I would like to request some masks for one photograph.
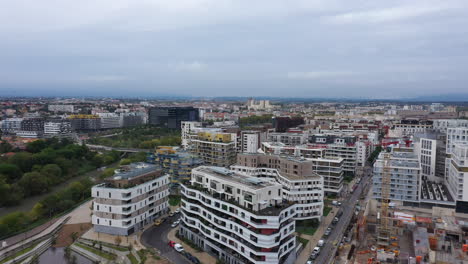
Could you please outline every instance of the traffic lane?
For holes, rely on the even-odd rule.
[[[344,231],[348,224],[354,212],[354,208],[357,202],[358,197],[360,196],[363,189],[363,185],[368,181],[367,177],[365,177],[358,186],[356,190],[347,201],[342,204],[341,209],[344,212],[340,220],[335,226],[327,240],[327,242],[322,249],[322,251],[319,255],[316,260],[319,263],[326,263],[332,259],[335,255],[330,255],[334,249],[338,246],[341,241],[343,234],[344,236]]]
[[[167,238],[168,233],[172,229],[171,225],[173,221],[176,221],[177,217],[168,217],[168,219],[159,226],[154,226],[149,228],[142,234],[141,238],[141,242],[147,247],[153,247],[159,250],[162,256],[166,257],[174,263],[190,264],[190,262],[186,259],[183,256],[168,245],[169,241]]]

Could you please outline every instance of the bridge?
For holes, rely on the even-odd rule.
[[[113,150],[121,152],[128,152],[132,153],[143,152],[151,152],[151,149],[147,149],[129,148],[118,148],[100,145],[96,145],[85,143],[86,146],[91,149],[98,150],[102,150],[111,151]]]

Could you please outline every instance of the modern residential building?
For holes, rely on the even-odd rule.
[[[214,132],[207,131],[203,132],[198,132],[196,136],[190,141],[189,151],[196,155],[206,163],[204,164],[222,167],[228,167],[236,162],[237,144],[237,135],[233,133]]]
[[[323,178],[316,173],[313,169],[313,162],[302,158],[263,154],[238,154],[237,159],[237,163],[231,167],[232,170],[241,173],[260,178],[268,178],[273,179],[283,186],[283,198],[289,202],[293,202],[298,204],[295,220],[311,219],[315,218],[320,220],[323,212],[324,187]]]
[[[434,132],[430,132],[428,133],[424,133],[422,134],[416,133],[413,138],[414,149],[419,158],[421,166],[421,176],[426,177],[430,180],[439,182],[444,181],[445,169],[445,161],[446,157],[445,152],[445,142],[446,135],[442,133]]]
[[[296,258],[296,247],[295,226],[296,204],[283,201],[282,192],[282,186],[278,183],[233,172],[224,168],[202,166],[192,170],[192,177],[190,182],[182,185],[182,223],[179,230],[180,235],[190,240],[206,252],[210,252],[225,263],[238,264],[262,263],[275,264],[279,263],[292,264]]]
[[[181,121],[199,121],[199,113],[198,109],[191,107],[154,107],[149,109],[149,117],[148,124],[169,128],[174,129],[181,129]]]
[[[19,131],[21,131],[21,125],[23,121],[23,118],[8,118],[2,121],[2,132],[8,134],[14,134]]]
[[[304,144],[308,142],[308,134],[306,133],[280,133],[274,132],[276,133],[269,133],[268,136],[268,141],[271,142],[279,142],[288,145],[293,145],[291,146]]]
[[[141,229],[146,225],[150,223],[161,214],[166,212],[168,208],[169,182],[169,175],[165,173],[155,165],[146,163],[133,163],[127,166],[123,166],[115,175],[110,178],[106,179],[104,183],[96,185],[92,189],[92,197],[94,198],[93,207],[92,223],[96,232],[125,236],[130,235]]]
[[[138,126],[146,124],[147,117],[146,113],[142,112],[130,112],[126,113],[120,113],[120,123],[122,127],[129,127]]]
[[[67,137],[71,135],[72,130],[70,121],[59,119],[55,120],[50,120],[45,122],[44,125],[44,137],[48,138],[53,137]]]
[[[99,116],[95,115],[71,115],[67,117],[69,118],[68,119],[71,123],[72,129],[75,130],[82,131],[93,130],[97,130],[101,129],[101,120]]]
[[[181,124],[181,146],[185,149],[187,149],[189,145],[190,141],[190,140],[194,134],[198,133],[202,128],[202,124],[201,122],[191,121],[182,121]]]
[[[433,126],[434,130],[439,131],[437,132],[447,133],[447,129],[450,128],[463,127],[468,128],[468,120],[466,119],[435,119],[437,120],[433,120]]]
[[[398,136],[410,136],[416,133],[423,133],[427,132],[433,128],[433,121],[428,120],[410,119],[408,120],[401,120],[400,123],[395,124],[394,127],[393,131],[395,131],[397,137]]]
[[[263,132],[255,130],[249,130],[247,131],[245,130],[240,132],[240,137],[239,152],[246,153],[256,153],[259,148],[260,148],[262,140],[262,136]]]
[[[122,126],[121,122],[120,118],[121,119],[119,115],[115,113],[97,113],[98,117],[99,116],[101,124],[101,129],[107,129],[118,128]]]
[[[460,142],[454,144],[451,152],[451,156],[449,160],[448,168],[447,183],[449,191],[456,201],[456,207],[458,212],[468,213],[468,188],[465,187],[468,185],[468,142]]]
[[[178,192],[180,182],[185,181],[189,181],[191,176],[191,172],[193,168],[197,167],[203,164],[203,160],[192,154],[188,152],[175,149],[174,147],[158,147],[155,152],[155,153],[149,156],[150,161],[149,162],[157,164],[170,176],[170,182],[171,192]]]
[[[384,175],[384,167],[387,166],[390,174],[391,172],[390,185],[390,199],[393,201],[399,201],[406,205],[414,205],[418,203],[420,198],[421,168],[418,156],[411,152],[395,152],[389,153],[385,152],[381,152],[374,164],[373,175],[373,199],[380,199],[382,194],[382,179]],[[385,155],[387,155],[388,159],[385,159]]]

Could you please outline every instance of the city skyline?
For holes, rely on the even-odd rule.
[[[197,96],[261,96],[267,94],[274,97],[396,99],[430,96],[464,94],[466,78],[463,70],[467,65],[466,38],[464,33],[468,20],[465,15],[468,5],[465,1],[413,1],[375,2],[315,1],[261,1],[254,4],[246,1],[186,1],[177,3],[161,1],[136,3],[122,0],[116,1],[60,2],[62,3],[24,1],[7,3],[0,13],[0,35],[4,41],[0,45],[0,90],[4,96]]]

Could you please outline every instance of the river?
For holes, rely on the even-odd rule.
[[[63,263],[65,264],[69,263],[64,256],[64,248],[55,248],[51,247],[41,255],[39,257],[39,264],[59,264]],[[90,260],[72,251],[71,254],[72,256],[76,256],[77,264],[92,264],[94,263]]]

